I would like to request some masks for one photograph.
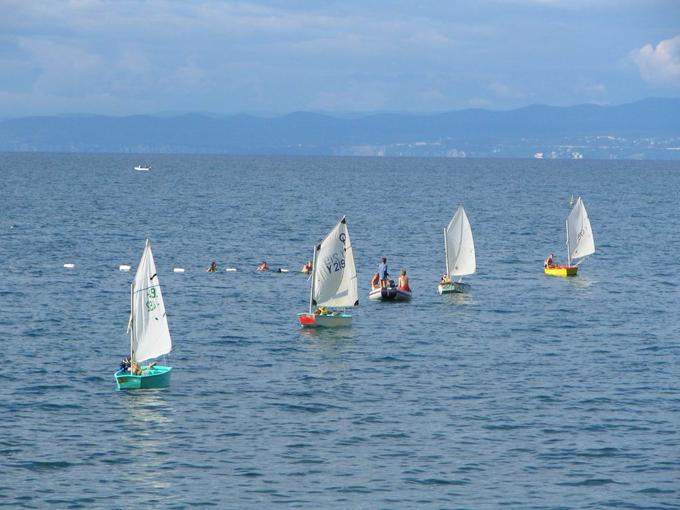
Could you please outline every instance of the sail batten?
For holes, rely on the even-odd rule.
[[[316,306],[331,307],[352,307],[358,303],[358,292],[357,279],[352,247],[347,225],[344,216],[318,246],[315,252],[315,258],[313,268],[312,301]]]
[[[130,320],[131,348],[132,360],[139,362],[158,357],[171,352],[172,344],[162,294],[151,249],[151,243],[147,240],[143,254],[132,285],[131,314]]]
[[[573,260],[582,258],[595,253],[595,245],[591,226],[588,215],[581,197],[578,198],[566,220],[567,238],[569,264]]]
[[[460,205],[457,211],[445,230],[445,251],[447,272],[450,277],[458,277],[473,274],[476,270],[476,260],[474,244],[471,227],[467,216],[463,207]]]

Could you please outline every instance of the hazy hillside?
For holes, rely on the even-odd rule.
[[[133,152],[169,152],[247,154],[295,154],[474,156],[531,157],[537,150],[553,157],[567,157],[576,153],[591,157],[680,158],[680,99],[648,99],[634,103],[615,106],[579,105],[570,107],[530,106],[510,111],[495,111],[472,109],[436,114],[378,114],[350,118],[325,114],[299,112],[272,118],[245,115],[219,116],[202,115],[109,117],[93,115],[30,117],[0,121],[0,151]]]

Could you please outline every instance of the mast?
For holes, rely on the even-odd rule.
[[[446,274],[450,276],[449,267],[448,251],[447,234],[447,228],[444,228],[444,232],[445,250]]]
[[[132,363],[133,357],[133,345],[134,325],[133,321],[134,307],[134,301],[133,303],[134,295],[134,280],[130,286],[131,291],[130,296],[131,294],[131,310],[128,328],[130,335],[130,359]]]
[[[566,234],[566,239],[568,262],[568,266],[571,266],[570,250],[569,237],[569,233],[568,220],[569,219],[565,220]]]
[[[312,263],[313,265],[311,277],[312,280],[310,288],[310,296],[309,313],[311,314],[313,311],[313,307],[315,284],[315,277],[317,269],[317,259],[316,255],[320,245],[315,245],[313,252],[313,256]]]

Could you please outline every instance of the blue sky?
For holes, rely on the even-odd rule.
[[[120,115],[163,112],[280,113],[295,111],[368,112],[376,111],[431,112],[475,107],[506,109],[535,103],[566,105],[581,103],[617,104],[649,97],[680,97],[680,0],[561,0],[379,1],[365,0],[325,1],[279,0],[243,2],[218,1],[102,0],[0,0],[0,117],[66,113],[96,113]]]

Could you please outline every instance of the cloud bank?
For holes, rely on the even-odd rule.
[[[156,0],[0,0],[0,117],[37,114],[80,113],[132,114],[165,112],[280,113],[301,110],[320,110],[344,112],[391,111],[433,112],[483,105],[501,110],[531,103],[572,104],[581,102],[624,103],[651,95],[657,82],[676,83],[677,44],[671,40],[647,48],[644,44],[658,39],[659,27],[665,26],[677,0],[464,0],[408,2],[350,0],[322,2],[310,0],[202,0],[180,1]],[[636,68],[620,65],[634,47],[648,81],[630,79]]]
[[[630,55],[637,66],[641,76],[646,82],[658,86],[664,86],[680,88],[680,35],[661,41],[655,46],[648,44],[638,49],[633,50]]]

